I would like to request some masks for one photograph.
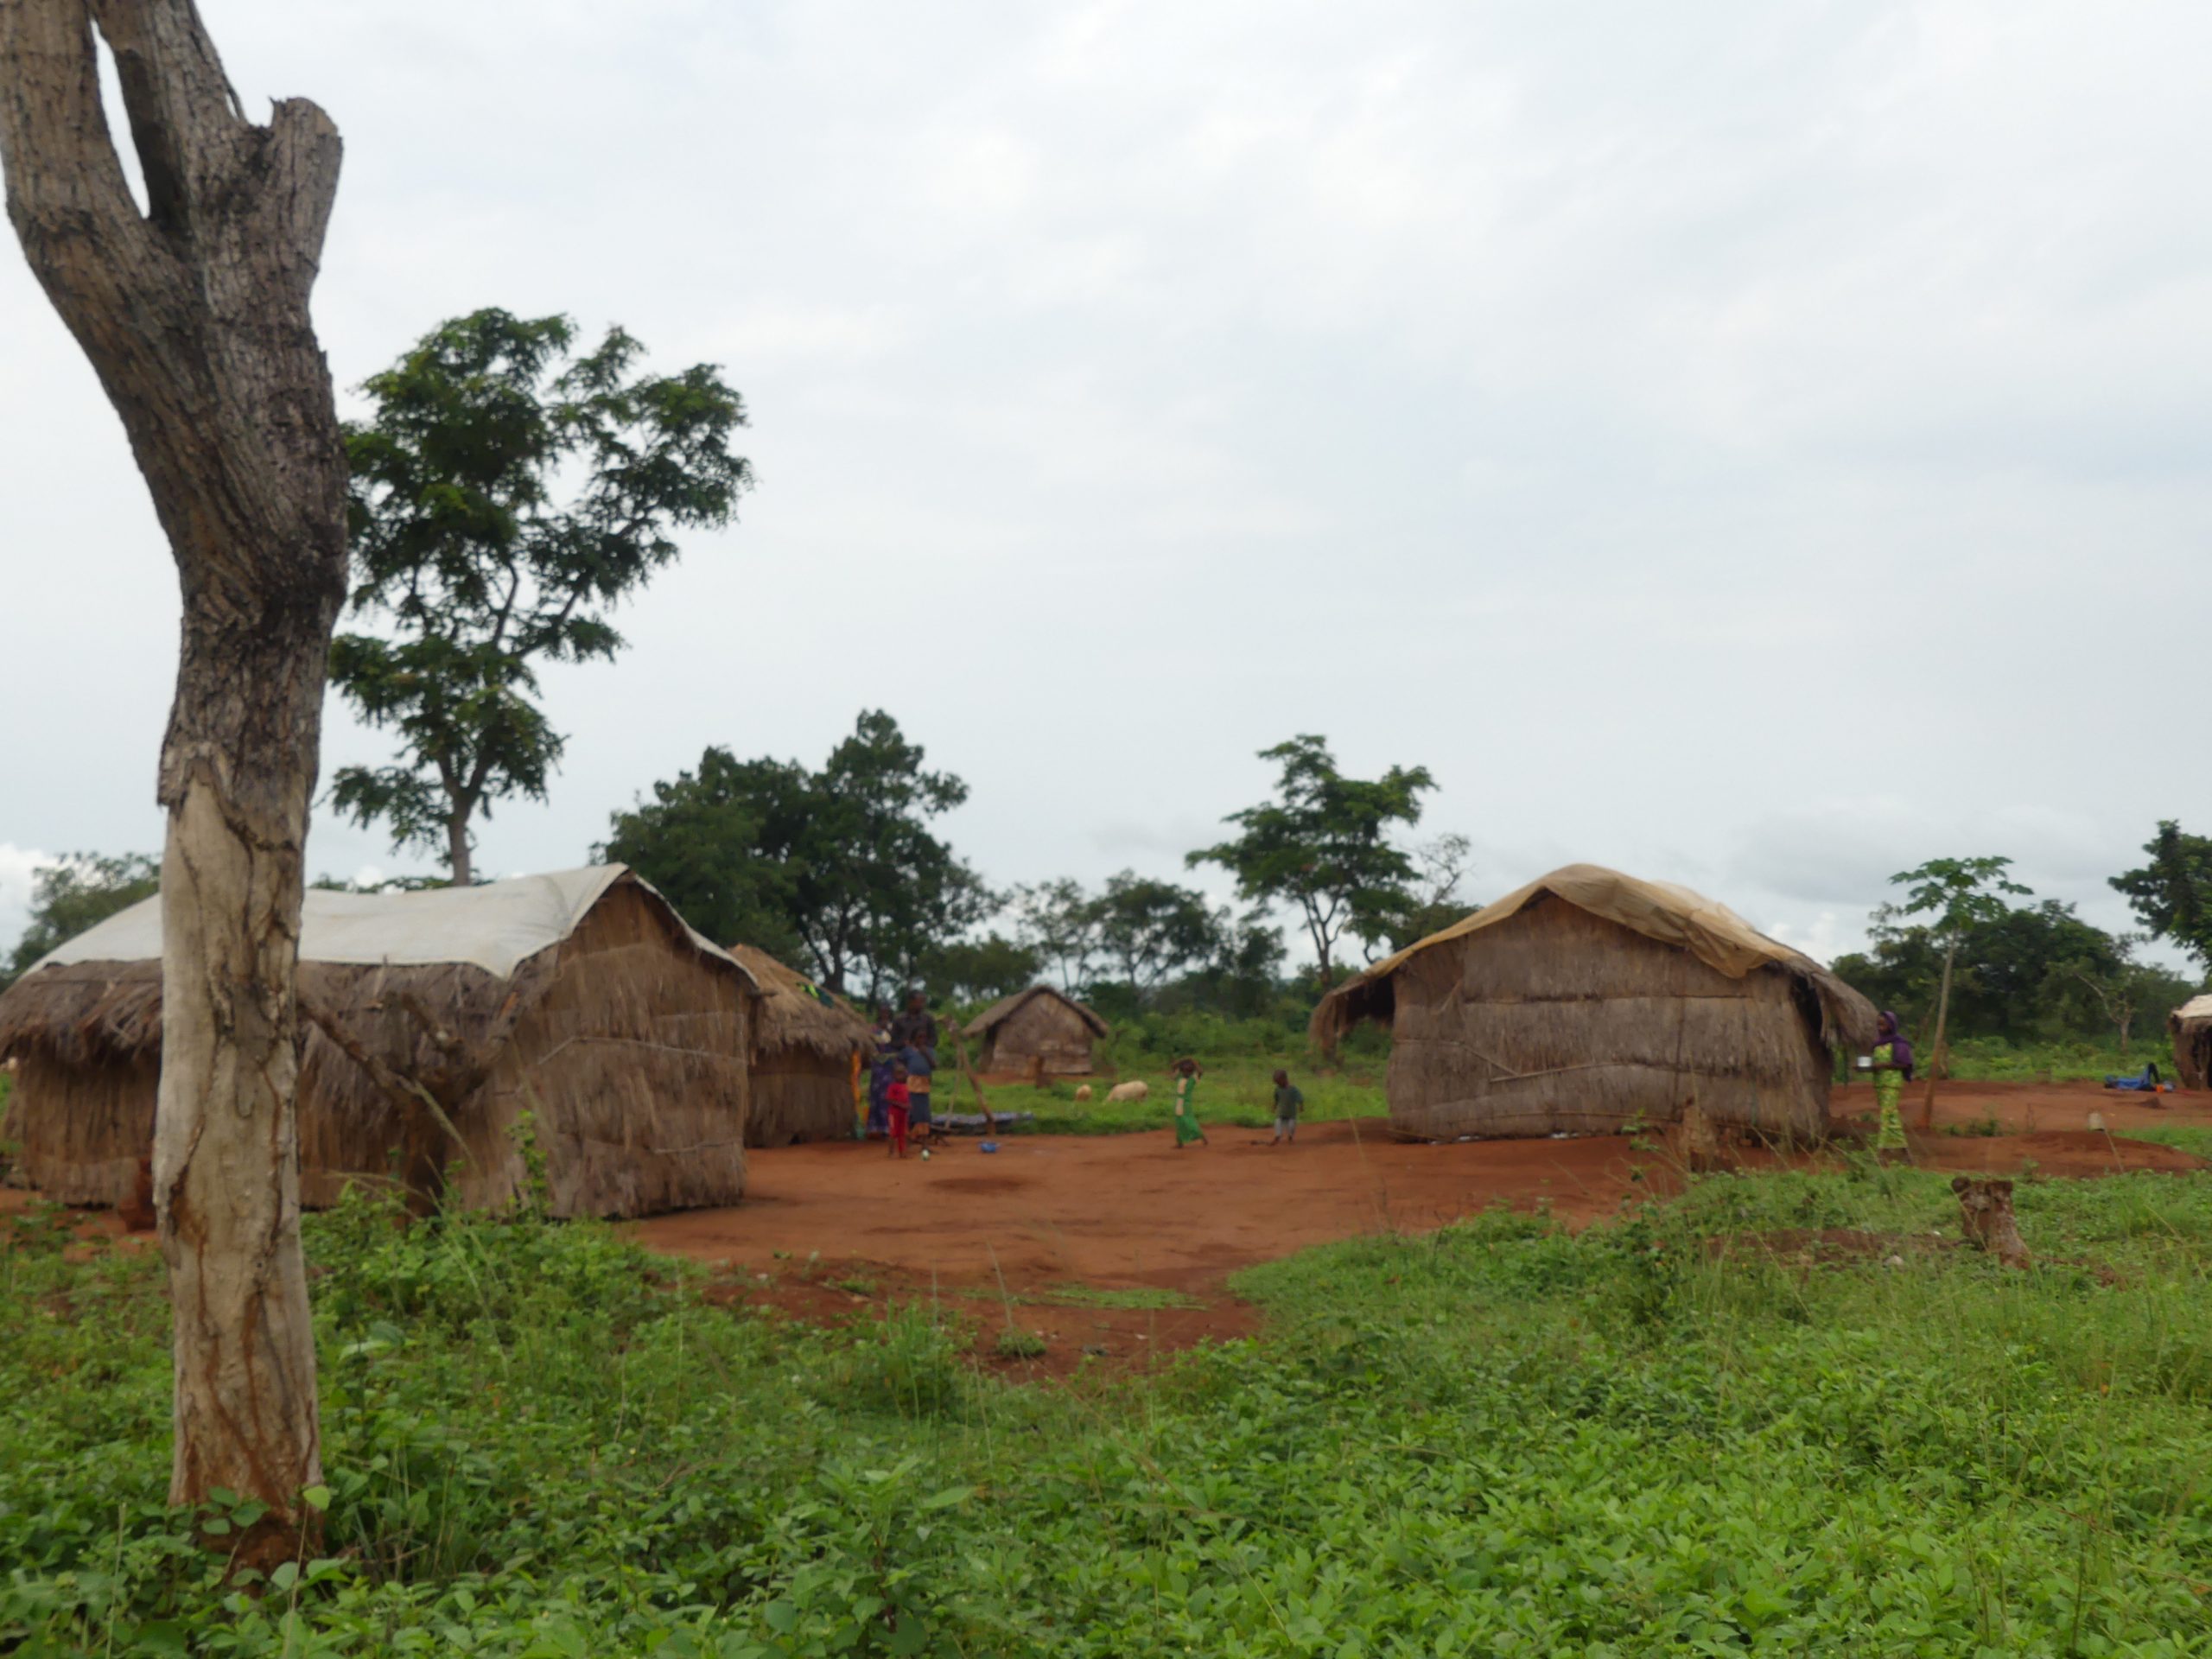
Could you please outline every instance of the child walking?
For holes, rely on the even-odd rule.
[[[1294,1141],[1299,1115],[1304,1103],[1301,1091],[1291,1084],[1286,1071],[1277,1070],[1273,1074],[1274,1090],[1274,1134],[1269,1144],[1273,1145]]]
[[[888,1135],[888,1154],[902,1159],[906,1156],[910,1101],[907,1069],[902,1063],[893,1065],[892,1080],[885,1092]]]
[[[1187,1057],[1176,1061],[1172,1069],[1175,1076],[1173,1122],[1175,1149],[1179,1150],[1192,1141],[1211,1145],[1196,1117],[1192,1100],[1196,1081],[1203,1071],[1195,1060]]]

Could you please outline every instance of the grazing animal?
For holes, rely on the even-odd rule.
[[[1972,1179],[1961,1174],[1950,1184],[1960,1202],[1964,1235],[1975,1247],[1995,1254],[2005,1265],[2024,1268],[2032,1265],[2032,1259],[2017,1228],[2012,1198],[2013,1182],[2005,1179]]]
[[[1112,1103],[1142,1102],[1148,1098],[1149,1090],[1146,1081],[1140,1079],[1117,1084],[1109,1093],[1106,1099]]]
[[[1092,1090],[1090,1084],[1086,1084],[1078,1086],[1075,1092],[1075,1099],[1080,1103],[1089,1102],[1092,1097]]]

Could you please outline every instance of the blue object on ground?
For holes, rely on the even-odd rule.
[[[2146,1065],[2142,1073],[2133,1076],[2107,1075],[2102,1081],[2105,1088],[2117,1090],[2143,1092],[2157,1092],[2159,1087],[2160,1075],[2155,1062]]]
[[[980,1143],[980,1151],[988,1154],[995,1154],[1000,1148],[995,1141],[987,1141]]]

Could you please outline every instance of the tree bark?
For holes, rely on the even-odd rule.
[[[152,1175],[175,1318],[172,1503],[195,1503],[219,1488],[264,1501],[270,1513],[238,1544],[240,1564],[263,1566],[298,1548],[315,1522],[300,1493],[321,1480],[315,1361],[299,1230],[294,1096],[297,1057],[295,983],[308,812],[316,778],[324,673],[346,575],[345,461],[326,368],[307,308],[338,176],[340,138],[326,115],[305,100],[278,101],[265,128],[245,120],[192,0],[0,0],[0,150],[10,217],[31,266],[116,406],[175,558],[184,603],[180,671],[157,784],[168,823],[163,863],[163,1048]],[[100,103],[94,24],[110,45],[146,185],[146,213],[132,202]]]
[[[1931,1129],[1938,1069],[1942,1065],[1947,1024],[1948,995],[1951,988],[1956,943],[1955,937],[1947,946],[1939,993],[1939,1002],[1935,1035],[1930,1047],[1920,1128],[1924,1132]]]
[[[454,887],[467,887],[473,884],[473,866],[467,812],[457,808],[448,818],[449,879]]]

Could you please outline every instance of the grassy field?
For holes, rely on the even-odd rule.
[[[832,1333],[709,1306],[682,1274],[598,1226],[461,1218],[405,1232],[359,1203],[308,1221],[326,1413],[327,1541],[255,1597],[232,1589],[166,1509],[167,1317],[155,1265],[146,1255],[65,1259],[68,1234],[48,1215],[0,1221],[0,1649],[11,1653],[638,1655],[2181,1655],[2212,1652],[2212,1180],[2145,1176],[2019,1187],[2020,1223],[2046,1265],[2019,1274],[1948,1245],[1957,1212],[1937,1177],[1865,1168],[1833,1175],[1707,1179],[1681,1203],[1580,1237],[1501,1214],[1426,1237],[1354,1240],[1255,1270],[1241,1284],[1273,1317],[1263,1338],[1195,1353],[1154,1379],[1083,1372],[1070,1385],[1026,1389],[978,1372],[952,1334],[980,1310],[956,1300]],[[1827,1260],[1799,1249],[1814,1230],[1879,1234]],[[1712,1240],[1773,1244],[1717,1258]]]

